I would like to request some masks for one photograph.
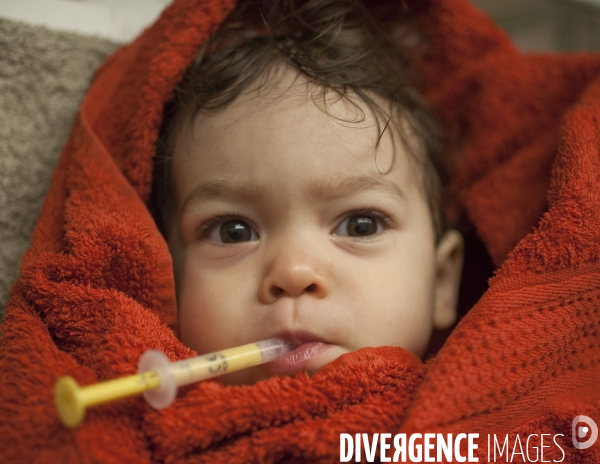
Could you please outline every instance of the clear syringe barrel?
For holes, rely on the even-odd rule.
[[[160,384],[158,388],[144,391],[144,395],[149,404],[156,409],[161,409],[170,405],[175,399],[178,387],[219,376],[232,372],[262,364],[276,359],[295,348],[291,343],[282,339],[269,339],[174,362],[170,362],[163,353],[156,351],[148,351],[141,357],[138,371],[140,374],[150,371],[155,371],[160,379]]]

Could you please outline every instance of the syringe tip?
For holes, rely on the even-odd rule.
[[[295,348],[293,344],[287,340],[276,338],[270,339],[257,342],[255,343],[259,348],[261,355],[261,362],[269,362],[274,360],[291,351]]]

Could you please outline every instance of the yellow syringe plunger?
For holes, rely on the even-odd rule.
[[[55,387],[55,402],[59,416],[64,425],[71,428],[78,426],[84,420],[86,408],[127,397],[141,394],[146,390],[159,388],[160,384],[159,376],[153,371],[143,373],[85,387],[80,387],[73,378],[67,376],[59,378]]]
[[[84,420],[86,408],[135,395],[143,394],[150,405],[156,409],[161,409],[170,405],[175,399],[178,387],[272,361],[295,348],[288,341],[280,339],[270,339],[171,363],[165,355],[158,351],[147,351],[140,359],[138,374],[81,388],[72,377],[60,377],[55,386],[55,402],[59,416],[64,425],[71,428],[77,427]]]

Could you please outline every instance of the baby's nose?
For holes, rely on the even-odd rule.
[[[315,264],[283,258],[276,261],[262,281],[260,286],[259,293],[260,300],[265,304],[273,303],[277,299],[282,296],[287,296],[295,298],[305,293],[309,293],[318,298],[324,298],[329,292],[329,284]]]

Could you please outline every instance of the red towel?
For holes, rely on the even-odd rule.
[[[0,462],[337,462],[340,458],[340,433],[479,433],[477,456],[486,463],[488,434],[502,442],[508,433],[511,452],[517,450],[514,463],[523,460],[515,441],[524,442],[530,434],[554,436],[559,447],[546,437],[544,460],[570,462],[600,462],[600,442],[580,451],[570,442],[573,417],[583,415],[600,420],[600,55],[522,55],[487,17],[462,0],[407,0],[409,11],[428,33],[430,48],[420,64],[426,79],[423,89],[447,133],[446,147],[455,167],[450,188],[452,217],[474,226],[498,269],[483,297],[459,323],[437,355],[426,365],[402,348],[365,349],[342,357],[311,377],[274,378],[250,387],[224,387],[213,381],[185,387],[172,407],[155,412],[139,397],[89,410],[83,426],[72,431],[60,425],[53,403],[53,388],[58,376],[70,375],[84,385],[136,372],[139,356],[147,349],[162,349],[173,361],[194,355],[172,332],[176,315],[171,257],[144,204],[150,192],[152,160],[164,104],[198,49],[234,5],[234,0],[177,0],[139,39],[115,53],[97,73],[66,145],[6,311],[0,342]]]

